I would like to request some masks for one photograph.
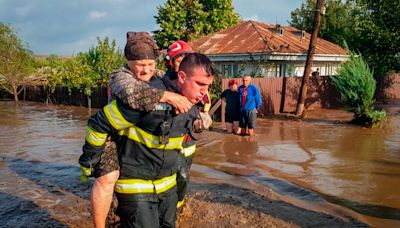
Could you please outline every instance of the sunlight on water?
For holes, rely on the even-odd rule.
[[[260,120],[257,135],[253,138],[230,135],[216,131],[206,132],[200,141],[192,169],[194,175],[234,181],[240,176],[269,187],[279,192],[307,201],[329,201],[349,208],[361,214],[383,219],[393,220],[396,225],[400,225],[400,114],[390,116],[388,126],[383,129],[367,129],[319,119],[298,121],[266,119]],[[70,189],[78,194],[89,189],[82,190],[76,182],[79,171],[77,162],[84,140],[85,130],[89,114],[86,109],[77,107],[48,106],[37,103],[21,103],[18,107],[12,102],[1,101],[0,106],[0,170],[4,177],[0,183],[11,195],[14,178],[30,187],[32,179],[38,186],[26,190],[33,197],[38,194],[62,194],[57,186]],[[23,197],[25,193],[20,190],[14,194]],[[48,202],[48,207],[54,207],[58,202]],[[50,180],[41,180],[46,175],[50,175]],[[80,201],[76,197],[70,196],[72,201]],[[87,212],[77,211],[77,215]],[[49,216],[44,211],[41,216]],[[335,111],[330,111],[333,118]],[[40,188],[49,189],[43,192]],[[396,109],[391,113],[399,113]],[[400,106],[393,106],[394,110]],[[6,193],[5,198],[10,197]]]

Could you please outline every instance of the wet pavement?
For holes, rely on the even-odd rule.
[[[229,182],[250,182],[275,191],[300,205],[319,211],[326,211],[330,204],[337,205],[337,208],[350,211],[372,226],[383,227],[400,227],[400,157],[400,101],[383,105],[390,113],[387,125],[381,129],[369,129],[348,125],[344,122],[351,118],[350,114],[341,110],[310,112],[305,120],[301,121],[282,119],[260,119],[256,137],[243,137],[227,134],[221,128],[221,124],[216,124],[212,130],[200,136],[203,140],[199,145],[192,171],[193,177],[204,177],[225,180]],[[87,120],[90,114],[86,108],[59,106],[49,106],[32,102],[21,102],[17,107],[13,102],[0,101],[0,203],[0,226],[11,227],[59,227],[68,226],[85,227],[90,226],[88,199],[90,183],[82,184],[79,179],[79,170],[77,160],[81,152]]]

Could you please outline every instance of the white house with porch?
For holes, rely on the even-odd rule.
[[[310,34],[290,26],[283,26],[263,23],[255,21],[244,21],[235,26],[213,34],[195,40],[190,43],[193,49],[198,52],[206,54],[213,62],[223,75],[227,77],[236,77],[246,74],[264,77],[303,76],[304,69],[311,36]],[[318,72],[319,76],[335,75],[341,63],[348,60],[347,51],[338,45],[320,38],[318,38],[313,60],[312,72]]]

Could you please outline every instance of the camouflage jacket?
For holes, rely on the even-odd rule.
[[[141,111],[152,111],[158,103],[166,91],[152,87],[145,82],[138,80],[134,74],[125,66],[113,72],[110,76],[110,80],[109,85],[110,91],[109,102],[113,100],[117,97],[127,104],[132,108]],[[155,76],[159,77],[164,73],[161,71],[156,69]]]

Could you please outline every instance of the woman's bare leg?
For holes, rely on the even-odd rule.
[[[115,184],[119,177],[119,170],[116,170],[100,177],[96,179],[92,189],[91,196],[91,203],[93,218],[94,226],[97,228],[104,228],[106,224],[106,221],[113,197],[114,189]]]

